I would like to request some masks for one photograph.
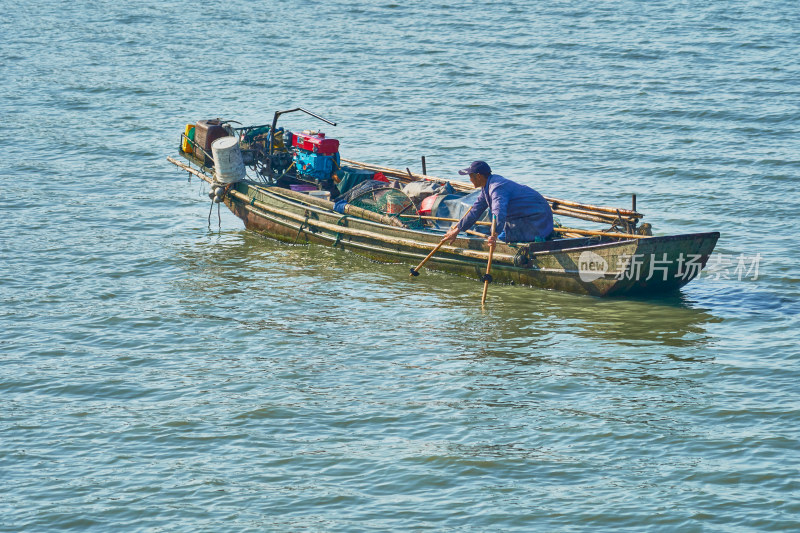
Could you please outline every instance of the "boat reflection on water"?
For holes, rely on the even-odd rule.
[[[702,307],[698,307],[689,297],[681,293],[640,299],[629,297],[622,299],[604,299],[571,295],[549,291],[535,291],[531,294],[518,294],[495,287],[496,306],[502,306],[503,317],[508,324],[517,324],[524,331],[529,330],[531,324],[540,323],[543,332],[567,328],[572,335],[596,340],[628,344],[651,343],[683,348],[698,347],[706,343],[709,337],[707,325],[721,320]],[[512,329],[507,334],[515,334]]]
[[[643,347],[659,345],[675,358],[700,357],[699,350],[710,341],[709,325],[721,320],[680,292],[655,298],[604,299],[546,290],[494,284],[490,286],[486,310],[479,308],[482,284],[457,276],[426,271],[418,278],[409,279],[405,265],[376,263],[351,253],[314,245],[290,246],[241,230],[207,237],[180,251],[180,261],[193,281],[190,285],[211,292],[222,291],[229,296],[240,291],[249,294],[250,305],[263,305],[265,316],[283,306],[296,312],[348,317],[352,320],[376,320],[375,327],[405,328],[413,337],[432,336],[469,339],[488,339],[484,345],[530,354],[547,344],[558,343],[568,337],[587,339],[618,347]],[[390,317],[401,317],[393,322]]]

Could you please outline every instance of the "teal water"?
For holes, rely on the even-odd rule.
[[[0,110],[4,119],[0,240],[0,527],[1,531],[579,531],[782,531],[800,528],[800,368],[797,330],[800,295],[796,233],[800,170],[800,14],[794,1],[482,3],[235,2],[219,6],[169,0],[153,5],[104,1],[21,4],[0,0]],[[341,141],[343,157],[417,171],[424,154],[430,174],[446,177],[476,158],[550,196],[627,207],[632,193],[657,234],[720,230],[716,270],[669,297],[652,300],[607,300],[517,287],[491,286],[487,311],[479,310],[480,283],[431,272],[410,281],[407,265],[381,265],[339,250],[282,244],[251,235],[230,212],[208,225],[208,199],[201,185],[167,163],[187,122],[219,116],[248,124],[269,122],[274,110],[307,107],[340,124],[326,132]],[[760,255],[758,275],[737,275],[735,261]],[[321,126],[289,115],[287,128]]]

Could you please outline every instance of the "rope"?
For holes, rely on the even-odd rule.
[[[283,178],[289,171],[290,170],[295,166],[295,162],[293,161],[287,168],[280,177],[279,177],[275,180],[274,181],[276,182]]]
[[[308,209],[305,212],[305,219],[298,229],[298,232],[292,244],[296,244],[298,239],[301,232],[303,232],[304,228],[307,224],[311,213]]]
[[[513,259],[514,266],[519,267],[525,267],[530,263],[529,248],[526,244],[518,247],[517,251]]]
[[[343,215],[342,217],[337,220],[336,224],[339,225],[345,226],[346,225],[342,223],[347,221],[348,217],[348,215]],[[335,241],[333,245],[334,249],[340,242],[341,236],[342,234],[339,232],[337,232]]]

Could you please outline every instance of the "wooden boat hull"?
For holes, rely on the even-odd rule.
[[[566,239],[520,245],[498,244],[494,257],[492,274],[494,281],[599,296],[660,293],[676,290],[698,276],[705,265],[719,237],[716,232],[628,240],[588,238]],[[243,221],[247,229],[269,237],[292,243],[317,243],[351,251],[380,262],[418,264],[439,241],[442,234],[386,225],[379,214],[372,214],[376,221],[334,212],[333,203],[283,189],[258,185],[250,182],[236,183],[225,198],[225,204]],[[426,264],[427,268],[481,280],[489,252],[483,238],[459,238],[450,246],[445,246]]]

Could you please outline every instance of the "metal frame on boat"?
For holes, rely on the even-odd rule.
[[[574,231],[561,233],[573,236],[539,243],[498,243],[493,255],[492,278],[498,283],[516,284],[598,296],[659,293],[676,290],[698,276],[708,260],[720,235],[714,232],[652,237],[641,235],[589,230],[579,237]],[[341,212],[334,210],[334,202],[285,188],[275,183],[264,183],[248,178],[232,183],[218,184],[208,157],[197,158],[195,148],[184,152],[188,139],[183,138],[178,151],[184,162],[169,156],[169,162],[219,189],[221,201],[244,222],[246,229],[286,242],[316,243],[351,251],[381,262],[417,264],[441,242],[442,230],[405,228],[398,218],[362,209],[354,205],[345,205]],[[483,280],[489,253],[485,237],[459,236],[454,242],[442,246],[426,264],[427,268]],[[547,198],[556,214],[607,224],[632,230],[643,215],[634,211],[594,206]],[[387,176],[407,183],[413,180],[445,181],[438,178],[342,159],[348,166],[381,172]],[[473,190],[470,184],[449,181],[455,188],[464,192]]]

